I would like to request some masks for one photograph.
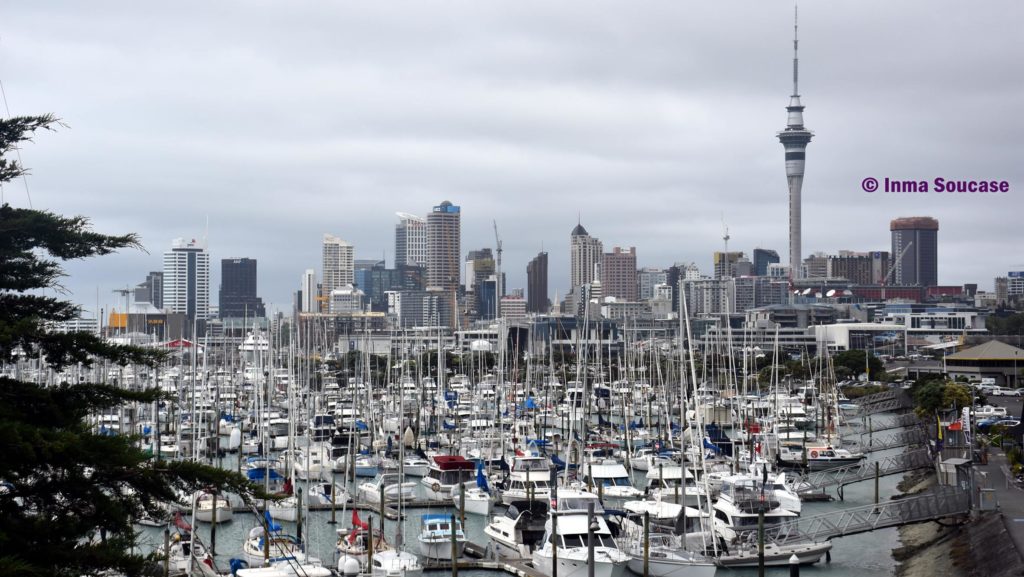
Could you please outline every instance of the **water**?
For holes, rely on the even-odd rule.
[[[890,528],[834,540],[830,563],[820,563],[800,568],[803,575],[827,575],[831,577],[870,577],[895,574],[896,565],[890,552],[900,544],[897,529]],[[336,567],[335,547],[338,539],[336,530],[351,528],[351,509],[338,508],[336,525],[329,525],[330,511],[311,511],[304,521],[303,531],[309,553],[323,560],[325,564]],[[226,571],[230,557],[241,557],[241,546],[250,529],[258,524],[253,514],[235,512],[232,522],[219,524],[217,528],[217,564]],[[845,487],[845,501],[804,503],[802,516],[810,516],[873,503],[875,486],[871,479]],[[402,527],[404,546],[407,551],[419,554],[418,536],[420,529],[420,516],[427,513],[458,513],[453,507],[405,510],[406,518]],[[465,531],[471,542],[484,546],[489,542],[482,530],[489,520],[481,516],[467,514]],[[162,545],[162,528],[139,527],[144,552]],[[879,488],[882,501],[899,491],[895,488],[903,475],[881,477]],[[757,575],[757,569],[719,569],[719,574],[732,574],[741,577]],[[204,523],[197,523],[199,536],[209,545],[211,526]],[[395,541],[396,522],[385,519],[385,531],[390,543]],[[870,454],[869,460],[880,460],[890,455],[900,453],[902,448]],[[380,521],[379,513],[360,510],[360,518],[365,521],[372,516],[376,527]],[[768,574],[779,575],[788,574],[788,568],[767,568]],[[460,575],[479,577],[487,571],[460,571]],[[295,523],[278,522],[292,535],[295,531]],[[418,477],[411,477],[417,483],[416,498],[424,498]],[[639,488],[642,476],[638,474],[633,480]],[[299,481],[298,485],[306,493],[305,484]],[[232,467],[232,461],[225,460],[225,466]],[[351,495],[356,491],[350,487]]]

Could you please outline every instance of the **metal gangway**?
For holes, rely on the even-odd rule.
[[[935,520],[970,513],[970,493],[957,487],[940,486],[922,494],[882,503],[849,508],[813,516],[799,517],[765,529],[765,542],[783,545],[801,542],[819,542],[880,529]],[[757,541],[757,530],[742,532],[741,539]]]
[[[866,439],[862,437],[861,439],[853,442],[855,446],[850,448],[854,450],[865,453],[873,452],[915,445],[923,445],[927,443],[930,438],[928,431],[922,427],[918,427],[882,436],[874,435],[868,435]]]
[[[869,433],[875,433],[894,429],[911,427],[921,424],[921,420],[913,413],[909,413],[895,416],[877,421],[872,420],[869,415],[861,420],[853,420],[846,422],[847,426],[861,428],[862,432],[847,433],[842,436],[846,437],[853,437],[862,434],[865,430]]]
[[[934,461],[928,449],[919,449],[899,454],[890,456],[878,461],[861,460],[859,463],[806,474],[799,477],[795,480],[794,485],[798,494],[806,493],[810,494],[822,492],[826,487],[837,487],[839,496],[843,498],[842,488],[846,485],[865,480],[934,466]]]
[[[900,389],[893,389],[891,390],[864,396],[856,401],[860,408],[859,409],[856,416],[865,416],[879,413],[910,409],[913,405],[912,400],[907,392]]]

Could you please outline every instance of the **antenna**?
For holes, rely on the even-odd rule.
[[[500,303],[502,295],[501,278],[501,266],[502,242],[499,236],[496,221],[494,219],[493,224],[496,242],[496,256],[495,283],[495,319],[497,320],[501,317],[500,310]]]
[[[724,214],[723,212],[722,219],[724,250],[723,254],[725,261],[722,277],[731,276],[730,257],[728,249],[728,243],[730,239],[729,230],[724,218]]]
[[[799,95],[798,86],[798,7],[795,3],[794,8],[794,37],[793,44],[794,48],[793,69],[793,83],[794,85],[793,92],[794,97]]]

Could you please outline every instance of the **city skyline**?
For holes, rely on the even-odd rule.
[[[462,247],[493,247],[492,220],[501,228],[507,288],[526,287],[526,263],[548,246],[551,299],[568,291],[567,235],[578,219],[607,246],[637,246],[639,269],[695,261],[707,275],[712,251],[722,251],[722,221],[729,223],[730,249],[750,253],[756,246],[787,254],[787,184],[775,138],[791,87],[793,6],[747,3],[742,18],[723,10],[651,2],[642,12],[613,5],[606,11],[586,11],[581,3],[542,7],[544,27],[534,28],[538,9],[502,3],[488,10],[468,5],[450,7],[397,22],[377,7],[279,9],[270,5],[230,14],[240,25],[224,33],[223,13],[178,22],[186,10],[161,8],[156,15],[124,2],[108,4],[118,17],[60,2],[43,6],[13,6],[1,47],[7,103],[13,115],[54,112],[72,128],[40,135],[22,150],[34,206],[65,214],[85,214],[102,233],[138,232],[150,254],[126,251],[96,264],[71,264],[66,286],[87,308],[117,301],[111,290],[140,282],[173,237],[204,237],[212,259],[245,256],[260,261],[260,291],[269,307],[287,311],[302,271],[318,267],[320,235],[335,233],[354,245],[356,258],[384,257],[392,264],[396,209],[423,216],[442,198],[464,207]],[[808,96],[816,136],[803,187],[802,253],[890,250],[888,223],[899,217],[932,216],[943,224],[938,267],[940,284],[975,282],[988,289],[1020,260],[1000,248],[1023,244],[1014,216],[1022,209],[1021,120],[1015,111],[1022,79],[1009,74],[1023,48],[1014,27],[1024,8],[1002,1],[974,11],[952,3],[868,4],[802,8],[800,16],[800,90]],[[1013,188],[1002,195],[868,194],[859,187],[865,177],[928,180],[939,177],[1008,180]],[[24,190],[11,183],[3,197],[16,206],[28,204]],[[264,42],[270,21],[282,38],[304,37],[308,42]],[[923,6],[941,16],[927,27],[918,26]],[[219,271],[213,270],[210,287],[220,286]],[[461,24],[446,24],[457,11]]]

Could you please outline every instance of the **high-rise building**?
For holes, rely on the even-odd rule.
[[[725,252],[717,251],[713,253],[714,275],[715,278],[737,277],[735,267],[737,262],[744,257],[744,252],[736,251]]]
[[[339,238],[326,233],[323,237],[322,256],[322,266],[321,295],[326,303],[335,289],[354,284],[354,250],[351,244]],[[325,311],[329,306],[322,306]]]
[[[646,267],[638,271],[637,275],[638,281],[638,296],[639,300],[644,301],[649,300],[654,297],[654,287],[660,284],[665,284],[667,281],[667,272],[662,269]]]
[[[996,277],[994,280],[994,291],[996,306],[1004,306],[1008,303],[1009,289],[1009,277]]]
[[[140,303],[150,303],[155,309],[163,309],[163,288],[164,280],[162,271],[152,271],[147,274],[145,281],[135,287],[133,297],[135,302]]]
[[[799,278],[802,260],[801,241],[801,197],[804,174],[806,148],[814,134],[805,128],[802,114],[805,107],[801,104],[798,86],[798,45],[796,20],[794,20],[793,92],[787,107],[788,119],[786,128],[777,135],[785,151],[785,163],[789,194],[789,262],[792,278]]]
[[[857,252],[842,250],[838,256],[830,256],[828,263],[828,276],[832,278],[847,278],[851,283],[860,285],[877,284],[881,283],[889,269],[889,253],[885,251]]]
[[[1007,274],[1007,282],[1006,291],[1007,297],[1011,297],[1024,295],[1024,271],[1009,271]]]
[[[460,285],[461,225],[461,212],[459,207],[446,200],[434,207],[427,217],[427,288],[440,288],[455,292]]]
[[[210,279],[209,256],[204,247],[194,239],[189,241],[179,238],[173,241],[171,250],[164,253],[163,265],[164,290],[163,299],[165,308],[186,315],[190,329],[193,322],[202,326],[209,317],[209,291]],[[204,329],[200,328],[198,332],[202,333]]]
[[[578,223],[571,232],[570,241],[570,290],[577,292],[579,287],[595,280],[595,271],[602,258],[603,246],[600,240],[590,236],[584,227]]]
[[[221,284],[219,294],[219,318],[265,318],[265,310],[263,301],[257,294],[257,260],[248,258],[221,259]]]
[[[893,276],[889,283],[898,286],[934,286],[938,285],[937,264],[937,234],[940,226],[937,220],[931,217],[906,217],[894,219],[890,226],[892,243],[891,256],[895,264]]]
[[[627,250],[617,246],[609,253],[604,253],[601,268],[601,278],[604,297],[614,297],[619,300],[631,302],[639,301],[638,290],[636,260],[636,247],[631,247]]]
[[[683,280],[682,292],[687,304],[687,312],[691,317],[720,315],[734,312],[734,292],[735,288],[734,279],[730,278],[715,279]]]
[[[776,250],[758,248],[753,249],[753,258],[754,274],[757,276],[768,276],[768,268],[770,264],[780,263],[780,257]]]
[[[427,267],[427,222],[424,218],[410,214],[400,212],[396,213],[400,220],[395,229],[395,268],[405,265]]]
[[[468,253],[465,260],[465,288],[467,292],[471,292],[479,282],[495,274],[495,262],[492,250],[489,248],[485,248],[478,250],[473,250]]]
[[[548,295],[548,253],[542,251],[527,264],[527,299],[526,312],[531,313],[546,313],[550,307],[550,301]]]
[[[500,299],[501,317],[509,321],[516,321],[525,318],[527,311],[527,305],[526,300],[521,297],[511,296],[505,296]]]
[[[300,312],[311,313],[318,312],[317,287],[315,269],[306,269],[301,278],[300,283],[300,291],[299,308]]]

